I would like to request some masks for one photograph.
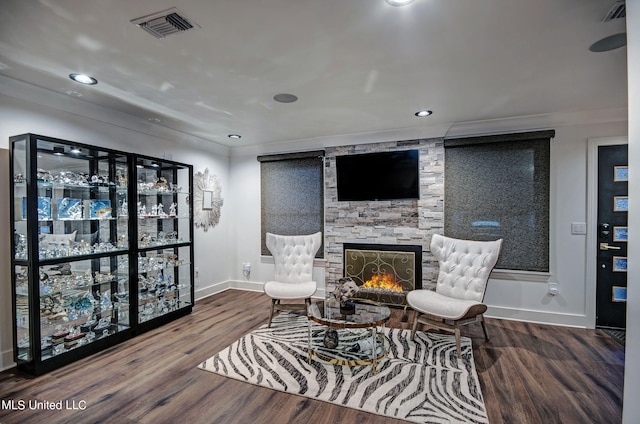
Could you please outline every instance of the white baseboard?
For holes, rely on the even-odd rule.
[[[529,322],[533,323],[564,326],[582,328],[588,328],[586,315],[572,314],[566,314],[554,312],[546,312],[531,310],[525,310],[493,306],[489,306],[487,311],[484,316],[491,318],[511,320]]]
[[[9,350],[1,352],[0,357],[0,371],[4,371],[7,370],[16,366],[16,364],[13,359],[13,350]]]
[[[222,281],[224,282],[217,283],[213,285],[202,288],[197,288],[194,293],[195,301],[213,295],[220,293],[230,288],[229,281]]]
[[[212,295],[216,294],[228,289],[232,289],[257,292],[263,292],[264,282],[240,280],[227,280],[227,281],[196,291],[196,300]],[[325,288],[318,288],[313,297],[315,299],[325,299]]]
[[[551,325],[556,325],[581,328],[589,328],[586,316],[577,314],[566,314],[554,312],[548,312],[532,310],[526,310],[495,306],[489,306],[488,310],[484,315],[491,318],[511,320]],[[229,289],[259,292],[263,292],[263,282],[236,280],[228,280],[195,292],[196,294],[196,300],[219,293]],[[319,288],[313,297],[315,299],[321,299],[325,298],[326,293],[324,288]]]

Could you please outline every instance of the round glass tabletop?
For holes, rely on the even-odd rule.
[[[342,308],[339,302],[334,299],[328,299],[326,300],[312,303],[308,310],[308,318],[314,321],[327,326],[341,328],[367,328],[384,324],[390,318],[390,311],[387,306],[369,303],[354,301],[352,309],[346,308]]]

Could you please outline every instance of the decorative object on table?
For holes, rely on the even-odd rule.
[[[194,193],[193,204],[194,212],[193,214],[195,227],[202,227],[206,232],[210,226],[213,227],[219,223],[223,201],[221,194],[221,187],[216,175],[210,175],[207,167],[204,172],[196,172],[194,175]]]
[[[340,309],[343,314],[352,314],[355,310],[355,303],[348,301],[358,292],[359,288],[355,282],[349,277],[345,278],[340,278],[336,287],[332,294],[335,299],[340,302]]]
[[[274,318],[271,329],[264,326],[244,336],[220,352],[200,364],[198,368],[247,383],[388,417],[415,422],[464,423],[488,424],[486,409],[474,362],[470,338],[462,337],[463,358],[457,358],[455,339],[452,335],[420,332],[411,342],[409,329],[385,328],[384,334],[393,345],[388,356],[380,363],[376,375],[370,366],[336,365],[314,357],[310,366],[307,351],[309,332],[307,318],[286,312]],[[320,325],[311,330],[315,345],[321,345],[324,334]],[[354,344],[345,339],[347,346]],[[242,346],[253,346],[244,350]]]
[[[326,329],[325,334],[323,340],[323,345],[327,348],[331,349],[335,349],[339,344],[339,339],[338,334],[336,329],[330,327]]]

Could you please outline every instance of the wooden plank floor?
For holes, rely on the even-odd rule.
[[[197,302],[192,314],[78,362],[39,377],[33,377],[11,370],[0,373],[0,396],[2,400],[38,400],[75,402],[75,406],[87,406],[84,410],[32,410],[14,411],[0,408],[0,423],[176,423],[361,423],[394,423],[403,422],[250,385],[197,369],[198,364],[253,329],[267,322],[269,300],[264,294],[231,290]],[[621,345],[600,331],[531,324],[519,322],[487,319],[490,342],[483,341],[481,326],[470,326],[462,333],[473,338],[475,361],[491,423],[621,423],[624,351]],[[401,322],[402,310],[394,310],[389,326],[407,328],[409,323]]]

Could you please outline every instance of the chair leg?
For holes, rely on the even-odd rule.
[[[272,299],[271,307],[270,312],[268,324],[268,328],[272,327],[271,326],[273,316],[276,303],[279,303],[279,300],[275,299]]]
[[[308,310],[311,304],[311,298],[306,298],[305,301],[305,312],[308,317]]]
[[[420,314],[418,311],[414,311],[414,315],[412,325],[411,336],[411,340],[414,340],[418,324],[418,319]]]
[[[482,315],[480,319],[483,330],[485,337],[486,340],[489,340],[488,333],[486,327],[485,321],[483,316]]]
[[[461,359],[461,344],[460,337],[461,337],[460,333],[460,329],[456,324],[455,331],[456,346],[457,352],[457,357]]]

